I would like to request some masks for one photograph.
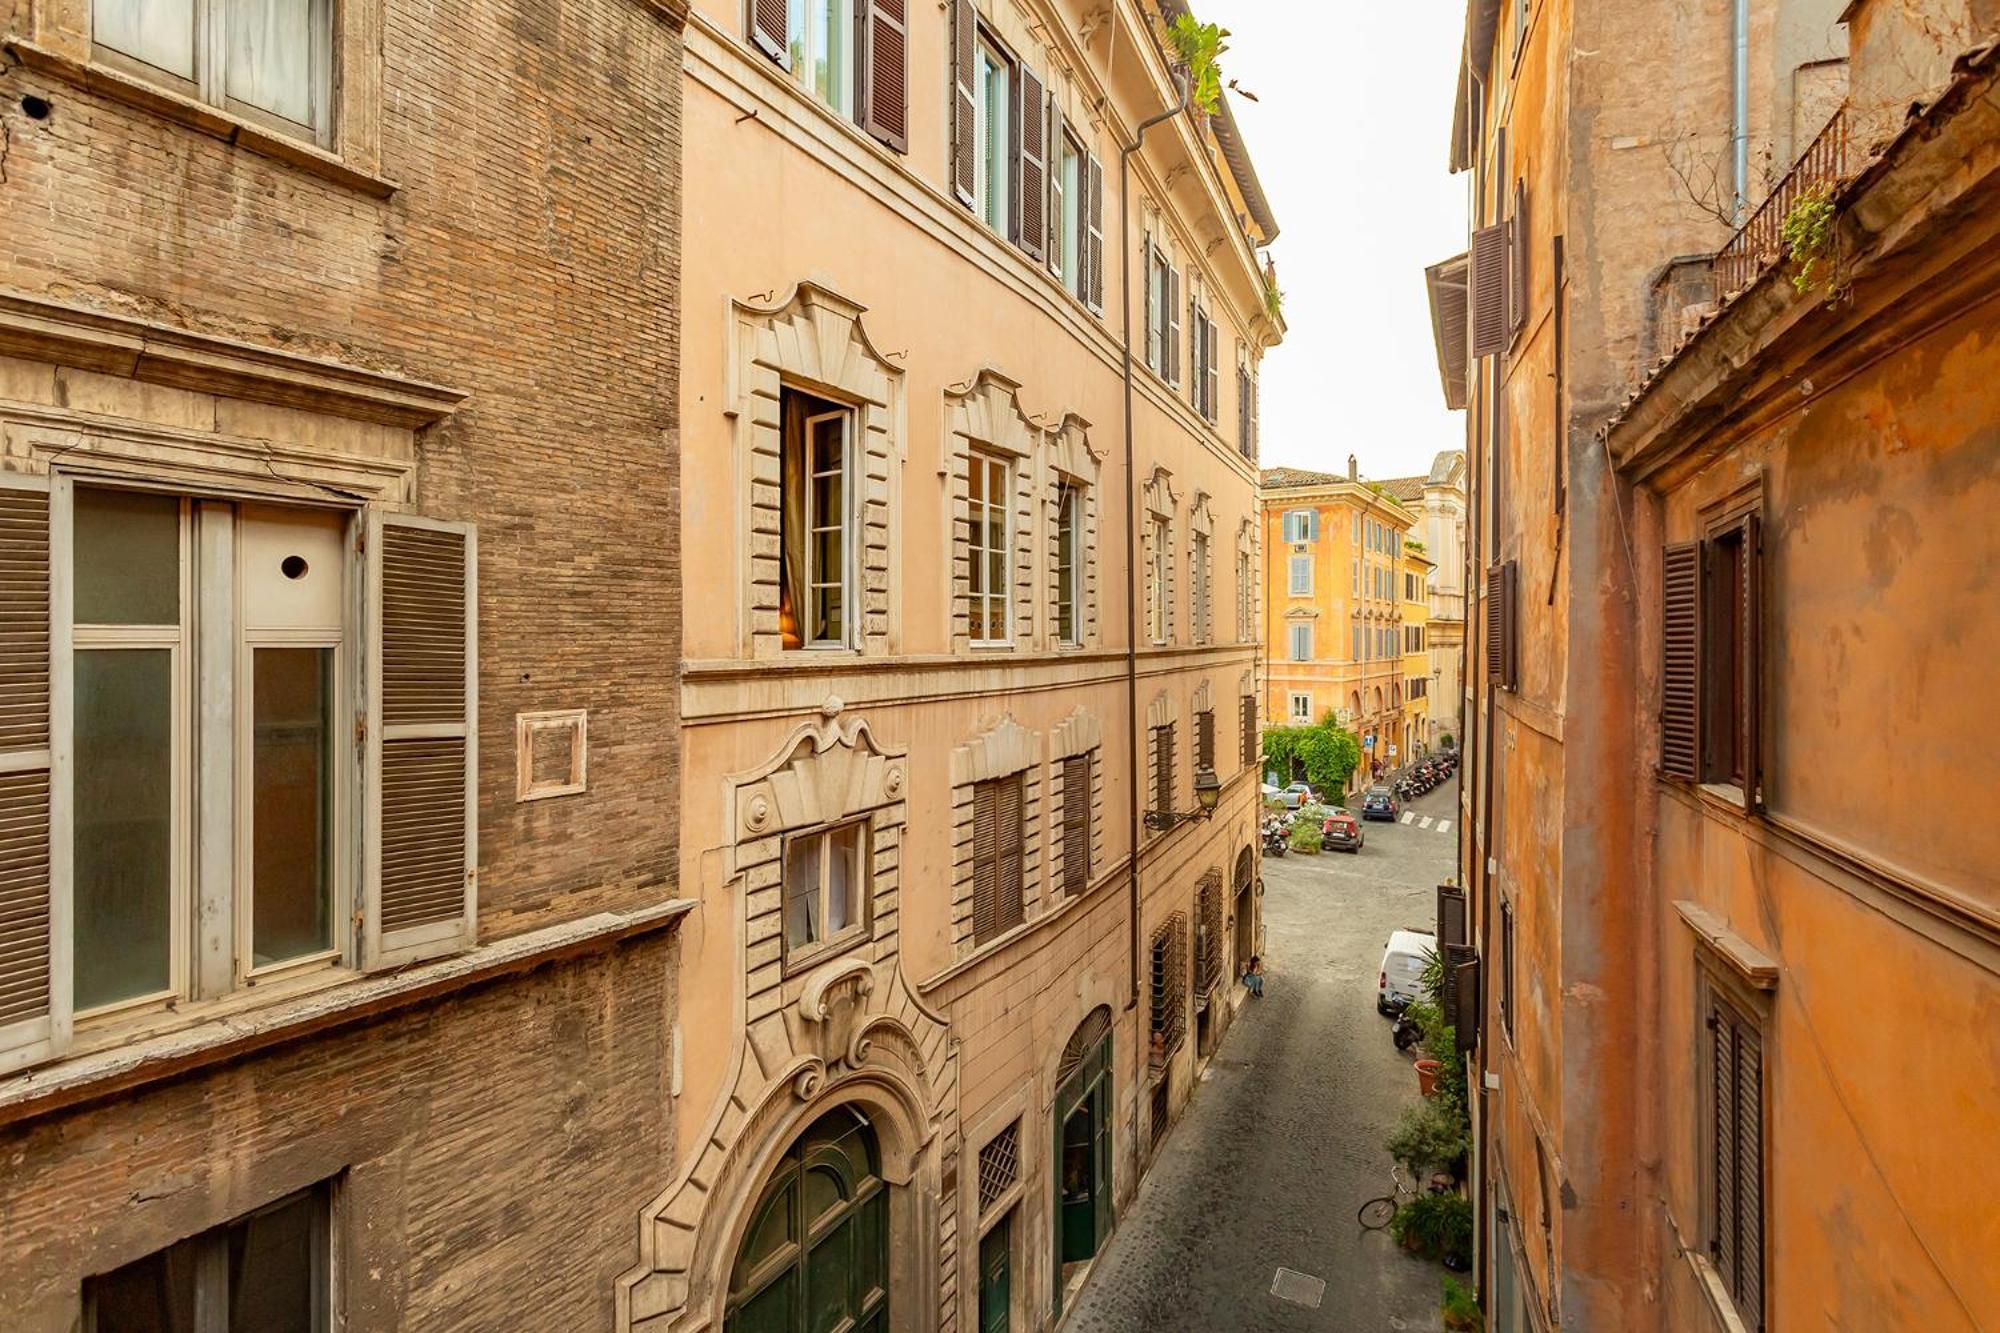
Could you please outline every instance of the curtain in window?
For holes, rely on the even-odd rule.
[[[806,588],[807,492],[804,428],[806,405],[796,394],[784,395],[781,425],[782,448],[781,507],[782,532],[780,628],[782,644],[788,648],[801,647],[803,642],[802,620],[808,605]]]

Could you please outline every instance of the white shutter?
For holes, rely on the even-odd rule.
[[[370,513],[366,539],[366,689],[363,966],[373,970],[461,951],[476,942],[477,864],[477,547],[472,525]]]
[[[51,503],[47,478],[0,473],[0,1072],[45,1059],[66,1044],[70,1026],[67,912],[56,891],[51,762],[59,710],[52,667]]]

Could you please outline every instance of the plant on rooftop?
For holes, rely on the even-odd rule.
[[[1214,114],[1219,108],[1221,89],[1219,57],[1227,51],[1228,31],[1216,24],[1199,22],[1191,14],[1183,13],[1174,19],[1168,28],[1167,39],[1176,56],[1187,67],[1189,82],[1189,100],[1193,106],[1207,114]]]
[[[1781,224],[1780,236],[1786,252],[1793,264],[1792,283],[1799,292],[1825,291],[1830,301],[1835,295],[1835,210],[1829,186],[1821,185],[1803,190],[1792,204]]]

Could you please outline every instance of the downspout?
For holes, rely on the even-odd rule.
[[[1732,124],[1732,149],[1734,180],[1734,219],[1738,226],[1745,220],[1748,210],[1748,155],[1749,44],[1750,0],[1734,0],[1733,19]]]
[[[1174,76],[1181,92],[1178,104],[1139,123],[1132,144],[1121,146],[1119,160],[1122,360],[1123,364],[1123,445],[1126,480],[1125,533],[1129,564],[1128,585],[1126,670],[1129,758],[1128,808],[1130,828],[1129,931],[1131,962],[1127,1012],[1138,1007],[1142,940],[1140,876],[1142,821],[1140,792],[1143,784],[1137,669],[1139,610],[1144,580],[1144,562],[1139,559],[1136,533],[1138,485],[1135,456],[1134,398],[1134,369],[1131,348],[1129,158],[1141,148],[1147,130],[1186,111],[1190,104],[1190,83],[1185,71],[1177,68]]]

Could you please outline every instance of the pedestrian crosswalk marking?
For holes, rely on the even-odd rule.
[[[1417,824],[1421,828],[1428,829],[1432,826],[1433,820],[1432,816],[1422,816]]]
[[[1435,831],[1442,833],[1448,831],[1450,824],[1450,820],[1441,820],[1437,823]]]
[[[1404,812],[1401,822],[1406,825],[1411,823],[1415,817],[1412,812]]]

